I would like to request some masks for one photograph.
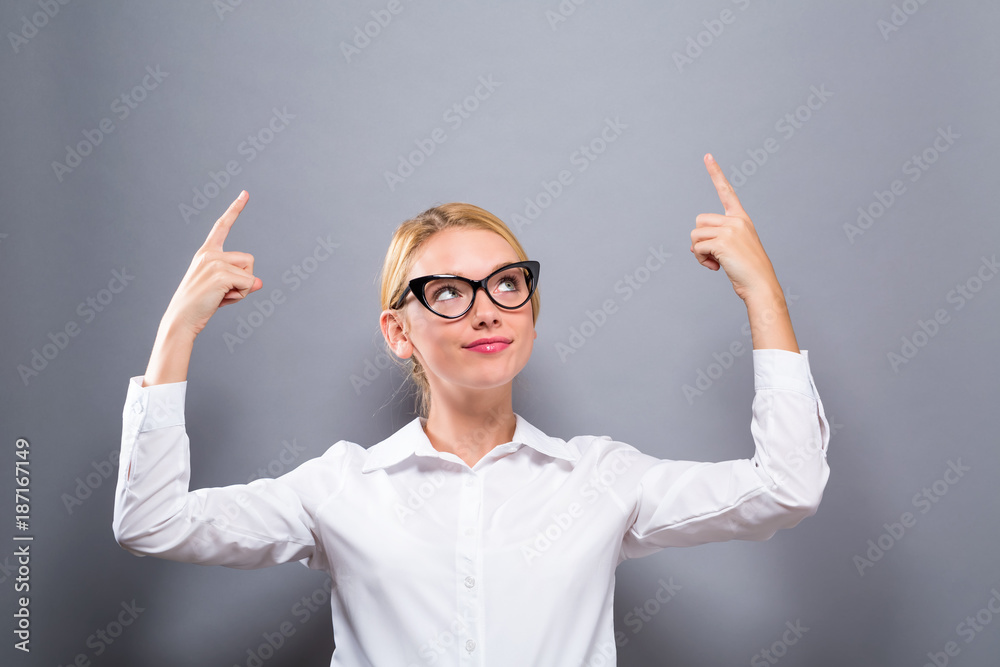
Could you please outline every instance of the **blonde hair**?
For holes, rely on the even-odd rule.
[[[504,222],[486,210],[468,203],[454,202],[433,207],[400,224],[394,233],[386,255],[381,273],[380,301],[382,310],[402,310],[391,308],[408,286],[408,276],[420,247],[437,232],[454,228],[480,229],[494,232],[506,240],[514,250],[520,262],[530,259],[513,233]],[[430,389],[425,370],[414,355],[403,361],[391,353],[390,358],[399,361],[417,387],[416,412],[422,417],[428,417],[431,397]],[[540,297],[537,288],[530,299],[534,324],[537,322],[540,308]]]

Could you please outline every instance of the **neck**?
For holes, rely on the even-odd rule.
[[[433,393],[428,417],[423,423],[424,430],[434,448],[439,451],[453,453],[472,467],[495,446],[512,441],[517,420],[512,409],[511,384],[488,391],[471,395],[466,391],[460,391],[460,397],[441,391]]]

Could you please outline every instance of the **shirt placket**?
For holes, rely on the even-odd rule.
[[[456,554],[456,578],[458,615],[461,620],[460,633],[456,638],[460,664],[471,666],[485,666],[483,639],[484,610],[483,606],[482,581],[481,521],[483,496],[483,476],[470,470],[466,474],[461,487],[458,517],[458,532]]]

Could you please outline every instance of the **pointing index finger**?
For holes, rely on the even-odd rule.
[[[721,168],[712,155],[709,153],[704,156],[704,161],[709,174],[715,186],[726,215],[746,214],[733,188],[725,176]]]
[[[210,231],[203,247],[221,251],[225,240],[234,222],[243,209],[248,198],[248,194],[244,189],[224,213],[216,222]]]

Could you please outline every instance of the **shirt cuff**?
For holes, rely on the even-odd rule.
[[[185,424],[184,411],[187,381],[154,385],[147,387],[142,386],[144,375],[130,377],[123,414],[123,419],[129,431],[139,433],[161,428]]]
[[[753,349],[753,355],[755,392],[764,389],[781,389],[795,391],[815,399],[819,397],[811,373],[808,357],[807,350],[802,350],[798,353],[780,349]]]

